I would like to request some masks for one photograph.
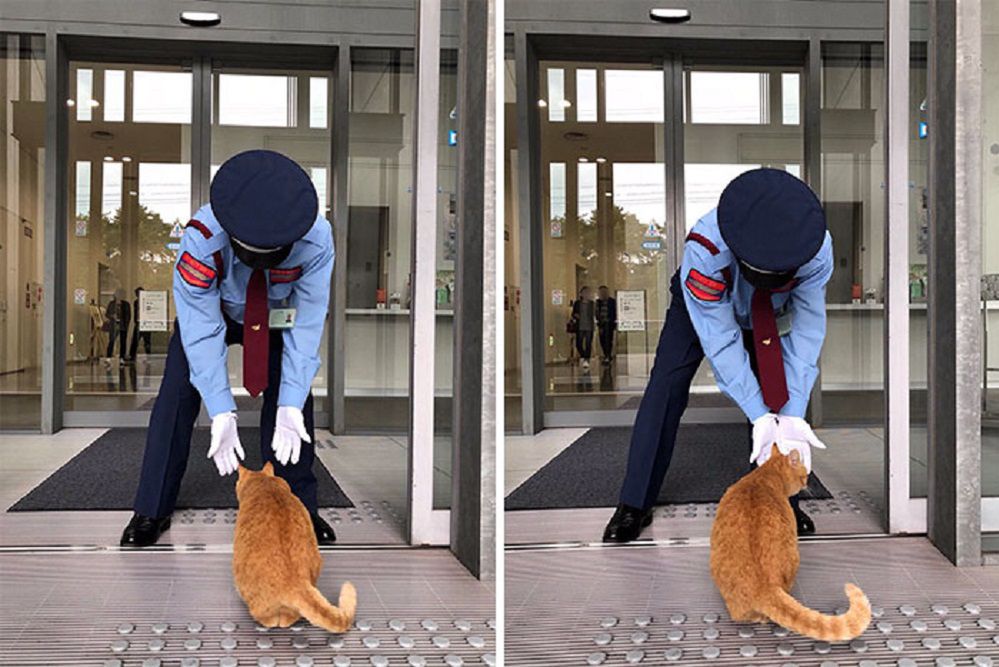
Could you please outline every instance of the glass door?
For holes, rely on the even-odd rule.
[[[69,67],[68,218],[66,228],[68,254],[66,320],[67,372],[66,411],[90,413],[143,412],[150,410],[160,384],[174,310],[170,289],[179,231],[191,216],[191,150],[193,81],[190,61],[179,60],[173,64],[149,65],[125,62],[70,62]],[[142,292],[156,297],[167,307],[153,327],[139,329],[138,309]]]
[[[569,413],[635,409],[648,377],[666,306],[671,236],[666,195],[666,145],[665,76],[662,64],[562,61],[540,62],[540,124],[542,193],[546,412],[562,413],[571,420]],[[615,303],[618,322],[611,320]]]

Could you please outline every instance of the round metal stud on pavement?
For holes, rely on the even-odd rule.
[[[125,640],[116,640],[110,643],[110,648],[112,652],[119,653],[125,652],[129,647],[129,642]]]
[[[652,619],[650,616],[642,616],[634,618],[635,625],[639,627],[645,627],[652,623]]]
[[[630,650],[625,655],[625,660],[630,664],[636,664],[642,661],[645,655],[645,652],[641,650]]]
[[[600,622],[600,626],[604,628],[610,628],[616,626],[618,622],[618,619],[613,617],[604,617]]]
[[[472,647],[477,649],[481,649],[485,647],[486,643],[485,639],[479,636],[470,636],[466,638],[466,642]]]
[[[716,646],[709,646],[704,648],[702,652],[702,656],[706,659],[712,660],[718,658],[720,654],[720,649]]]
[[[463,659],[457,655],[449,654],[444,657],[444,663],[450,667],[462,667],[464,663]]]
[[[399,619],[391,619],[388,624],[390,629],[396,632],[400,632],[405,631],[406,627],[405,622]]]
[[[235,657],[227,656],[220,659],[219,663],[219,667],[238,667],[238,661]]]
[[[751,658],[756,656],[758,652],[757,647],[753,645],[745,645],[740,647],[739,652],[742,657]]]
[[[715,627],[709,627],[703,631],[702,635],[705,640],[712,641],[718,638],[721,632]]]
[[[415,640],[408,636],[401,636],[397,638],[397,642],[401,648],[408,649],[412,649],[415,645]]]
[[[407,657],[407,664],[411,667],[426,667],[427,663],[426,659],[421,656],[415,655],[411,655]]]
[[[135,627],[134,625],[129,623],[125,623],[118,626],[117,631],[120,634],[128,634],[134,631]]]
[[[351,661],[348,656],[337,656],[333,658],[333,663],[334,667],[350,667]]]
[[[231,633],[235,631],[238,626],[234,623],[229,621],[225,621],[220,626],[220,630],[225,633]]]
[[[389,661],[387,657],[379,655],[369,657],[369,661],[372,667],[388,667]]]
[[[600,652],[595,652],[587,655],[587,664],[593,666],[600,665],[604,663],[607,657],[606,653]]]
[[[612,640],[612,636],[608,633],[600,633],[594,637],[593,642],[599,646],[603,646],[609,644]]]
[[[643,631],[633,632],[630,639],[633,644],[639,644],[643,643],[649,639],[649,633]]]

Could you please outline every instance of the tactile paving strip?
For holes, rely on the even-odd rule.
[[[126,622],[100,631],[107,643],[108,658],[103,663],[106,667],[124,667],[132,664],[147,667],[162,667],[179,664],[183,667],[241,665],[310,667],[314,665],[370,665],[374,666],[407,665],[418,667],[425,665],[495,665],[494,641],[495,620],[491,619],[447,619],[400,617],[389,619],[364,618],[357,620],[352,631],[342,635],[334,635],[303,622],[286,629],[266,629],[242,618],[238,621],[228,620],[206,624],[199,621],[156,622],[142,625]]]
[[[370,550],[328,552],[318,587],[331,597],[345,579],[353,582],[358,590],[358,615],[353,630],[337,636],[303,622],[291,628],[264,629],[256,625],[232,586],[231,555],[214,553],[124,552],[0,554],[0,665],[35,666],[104,665],[122,667],[181,667],[353,665],[375,666],[495,665],[495,600],[493,586],[475,580],[446,549]]]
[[[865,492],[859,491],[856,498],[849,491],[838,491],[833,498],[823,499],[808,499],[801,501],[802,508],[812,516],[835,515],[846,513],[858,514],[880,512],[880,505]],[[665,519],[681,519],[714,518],[718,507],[718,503],[688,503],[677,505],[667,505],[659,508],[656,514]]]
[[[735,624],[730,619],[708,573],[706,548],[584,549],[508,552],[506,665],[600,665],[663,664],[774,665],[808,667],[941,667],[954,666],[999,667],[999,568],[954,568],[921,538],[802,545],[802,570],[795,593],[805,604],[828,613],[840,613],[845,602],[841,586],[847,581],[859,582],[875,606],[873,623],[861,637],[849,643],[831,644],[812,640],[771,624]]]
[[[402,525],[402,518],[394,507],[387,501],[361,500],[355,508],[320,508],[318,513],[333,525],[372,523],[379,524]],[[184,525],[199,524],[203,525],[224,524],[235,524],[237,513],[235,508],[223,509],[182,509],[174,513],[174,522]]]

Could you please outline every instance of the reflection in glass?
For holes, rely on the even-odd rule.
[[[649,71],[625,69],[604,70],[605,106],[605,122],[661,123],[664,118],[664,99],[663,76],[661,71]]]
[[[38,430],[41,423],[42,314],[44,249],[44,132],[39,130],[45,125],[45,36],[0,33],[0,70],[6,74],[0,78],[0,216],[3,241],[0,245],[0,393],[0,430]]]
[[[212,133],[211,173],[212,177],[226,159],[242,151],[263,148],[280,152],[295,161],[311,176],[318,195],[320,214],[332,221],[332,214],[328,207],[330,198],[328,177],[331,154],[330,108],[327,102],[331,80],[329,73],[304,70],[277,70],[218,68],[212,74],[218,97],[213,107],[218,115]],[[329,326],[324,329],[320,350],[321,366],[312,383],[316,411],[322,413],[327,411],[328,363],[327,345]],[[231,386],[238,401],[251,402],[242,382],[242,346],[231,346],[228,351],[228,368]],[[307,97],[300,99],[297,91],[308,91]]]
[[[149,410],[162,376],[167,341],[172,327],[172,271],[180,228],[190,218],[191,168],[189,155],[192,75],[179,67],[70,62],[71,97],[77,101],[77,114],[70,116],[68,151],[69,168],[70,218],[66,224],[68,252],[67,291],[67,410]],[[167,296],[167,321],[139,337],[139,289]],[[79,114],[82,101],[96,95],[89,114]],[[101,91],[93,90],[93,81],[104,82]]]
[[[764,124],[768,122],[767,104],[769,75],[758,72],[737,72],[693,71],[690,75],[689,86],[690,122],[709,124]]]

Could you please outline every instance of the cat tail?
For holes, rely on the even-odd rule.
[[[869,600],[859,587],[848,583],[844,588],[850,603],[849,609],[842,615],[826,615],[805,606],[782,589],[778,588],[760,610],[776,623],[783,627],[817,640],[832,642],[840,642],[852,640],[862,634],[870,623],[872,614]]]
[[[357,599],[356,590],[350,582],[345,582],[341,587],[338,606],[333,606],[316,587],[310,584],[296,595],[291,602],[301,615],[314,625],[325,629],[333,633],[345,633],[354,622]]]

